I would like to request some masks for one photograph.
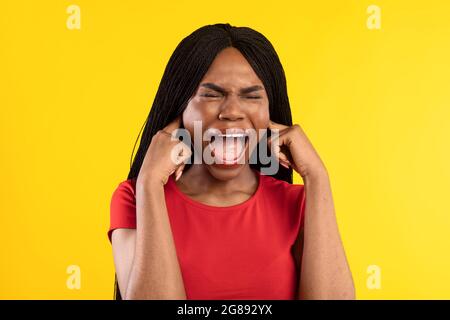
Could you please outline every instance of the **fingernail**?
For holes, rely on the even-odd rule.
[[[182,173],[182,171],[179,171],[176,176],[175,179],[176,181],[181,177]]]
[[[281,165],[286,168],[289,169],[289,166],[287,164],[280,162]]]

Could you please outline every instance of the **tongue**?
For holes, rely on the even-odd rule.
[[[212,153],[213,153],[216,163],[231,162],[235,162],[239,158],[241,154],[244,149],[245,145],[244,139],[236,138],[216,138],[211,144]]]

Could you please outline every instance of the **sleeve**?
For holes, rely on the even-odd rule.
[[[136,229],[136,210],[135,189],[132,183],[132,180],[127,180],[120,183],[114,191],[111,198],[110,207],[110,227],[107,234],[110,242],[112,241],[112,232],[116,229],[121,228]]]

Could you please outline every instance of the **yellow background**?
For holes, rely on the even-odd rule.
[[[111,299],[113,294],[114,271],[111,248],[106,235],[109,224],[109,201],[115,187],[128,173],[133,144],[147,115],[167,61],[180,40],[202,25],[222,22],[251,27],[263,33],[273,43],[285,68],[294,120],[301,124],[326,164],[330,173],[339,226],[353,274],[359,299],[437,299],[450,298],[450,206],[449,202],[450,180],[450,125],[450,4],[446,1],[221,1],[2,1],[0,8],[0,227],[0,298],[49,299]],[[66,8],[73,3],[81,8],[81,30],[68,30]],[[365,11],[371,3],[381,7],[381,30],[369,30],[366,25],[369,14]],[[68,290],[66,267],[77,264],[81,270],[81,290]],[[366,286],[368,265],[378,265],[381,270],[381,288],[371,290]]]

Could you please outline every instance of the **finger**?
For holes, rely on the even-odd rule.
[[[190,158],[192,153],[190,149],[185,143],[181,142],[178,143],[178,144],[174,146],[171,155],[173,163],[177,166],[178,166],[185,162]]]
[[[185,163],[182,163],[175,171],[175,181],[179,180],[179,179],[181,176],[185,167]]]
[[[278,161],[279,158],[279,154],[281,149],[279,144],[279,140],[275,140],[273,136],[269,138],[267,142],[267,145],[272,155],[273,154]]]
[[[171,122],[165,127],[164,127],[163,131],[168,132],[166,133],[172,134],[176,129],[180,128],[182,122],[181,115],[179,115]]]
[[[290,165],[290,162],[288,157],[282,152],[281,151],[278,155],[278,158],[280,162],[283,162],[289,165]]]
[[[183,143],[181,142],[178,143],[172,146],[170,157],[171,161],[172,161],[173,165],[177,166],[182,162],[183,148]]]
[[[183,143],[182,144],[182,149],[179,156],[179,165],[175,170],[175,180],[177,181],[181,176],[185,167],[187,161],[191,156],[192,152],[188,146]]]
[[[281,165],[287,169],[291,168],[290,167],[289,164],[284,163],[284,162],[281,161],[279,162],[280,164]]]
[[[281,147],[283,144],[284,143],[282,139],[278,138],[277,141],[277,143],[274,143],[276,140],[272,138],[273,139],[269,139],[268,144],[268,145],[274,153],[275,154],[277,159],[280,160],[281,160],[289,164],[290,164],[290,162],[289,158],[281,149]]]
[[[280,163],[282,165],[288,169],[290,165],[291,167],[291,161],[290,163],[289,157],[286,153],[282,151],[282,147],[286,142],[286,137],[281,135],[277,136],[279,137],[273,136],[268,140],[268,145],[274,153],[276,158]]]
[[[283,135],[279,134],[275,134],[268,138],[268,145],[278,156],[278,154],[281,150],[281,145],[282,147],[285,143],[285,138]]]
[[[269,120],[269,129],[274,129],[283,130],[287,128],[288,128],[288,126],[274,122],[274,121]]]

